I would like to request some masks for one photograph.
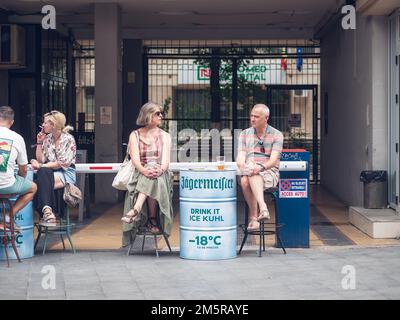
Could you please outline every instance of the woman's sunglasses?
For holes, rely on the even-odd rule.
[[[43,116],[45,117],[50,115],[54,115],[59,113],[59,111],[52,111],[47,113]]]
[[[158,111],[160,112],[156,112],[155,115],[156,115],[160,117],[160,116],[163,117],[164,117],[164,112]]]

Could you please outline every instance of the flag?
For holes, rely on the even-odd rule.
[[[285,70],[286,72],[287,68],[287,61],[286,56],[287,58],[286,52],[286,48],[282,48],[281,50],[282,54],[281,63],[281,69]]]
[[[297,58],[296,67],[299,72],[303,71],[302,70],[303,64],[302,52],[302,48],[297,48]]]

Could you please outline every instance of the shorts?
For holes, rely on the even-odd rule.
[[[0,189],[0,194],[15,194],[22,195],[27,193],[31,190],[33,182],[27,178],[16,175],[15,178],[15,183],[11,186],[4,188]]]
[[[66,182],[65,177],[62,171],[54,171],[54,179],[56,179],[57,177],[63,182],[64,186]]]
[[[76,183],[76,169],[72,166],[71,166],[66,169],[59,169],[54,171],[54,178],[59,177],[63,184],[69,183],[75,185]]]
[[[264,190],[270,188],[276,187],[278,185],[279,179],[279,172],[276,172],[272,170],[265,170],[267,171],[262,171],[259,173],[262,178],[263,178],[264,184]]]

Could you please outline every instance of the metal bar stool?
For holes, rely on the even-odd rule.
[[[73,253],[76,253],[73,243],[72,238],[72,228],[74,225],[70,220],[70,210],[66,203],[64,202],[62,197],[64,189],[60,189],[56,191],[56,196],[59,208],[63,207],[64,211],[63,217],[53,225],[47,225],[47,223],[40,222],[35,224],[38,231],[38,235],[35,242],[34,249],[36,249],[37,245],[42,234],[44,234],[44,243],[43,248],[42,255],[44,255],[46,251],[48,236],[50,234],[60,235],[64,251],[66,249],[64,241],[63,235],[66,235],[71,247]]]
[[[164,230],[162,226],[159,207],[158,206],[156,217],[156,225],[153,225],[159,229],[159,232],[155,233],[150,232],[148,226],[150,224],[149,217],[148,217],[145,225],[139,228],[137,233],[136,236],[139,235],[143,236],[142,248],[142,252],[144,251],[144,247],[145,241],[146,236],[154,236],[154,242],[155,246],[156,256],[158,259],[159,255],[157,241],[157,236],[162,235],[168,247],[170,253],[173,253],[172,252],[168,239],[167,235]],[[135,236],[135,240],[131,242],[131,243],[127,251],[127,256],[129,256],[133,247],[136,238]]]
[[[266,220],[260,221],[260,225],[258,230],[248,230],[248,219],[249,209],[247,203],[245,202],[245,223],[240,225],[244,233],[244,235],[238,254],[240,254],[246,241],[249,234],[259,236],[259,245],[258,256],[261,257],[263,251],[265,251],[265,236],[275,234],[278,242],[285,255],[286,253],[285,248],[280,236],[280,230],[285,224],[278,224],[278,208],[276,199],[278,198],[278,187],[269,188],[264,191],[264,193],[271,197],[275,207],[275,222],[266,222]]]
[[[2,207],[3,228],[0,228],[0,235],[4,248],[8,267],[10,267],[9,260],[8,252],[8,248],[7,243],[11,243],[12,247],[19,263],[21,261],[16,245],[16,236],[20,233],[15,230],[14,225],[14,218],[12,215],[12,203],[9,199],[16,196],[15,194],[0,194],[0,203]],[[7,224],[7,212],[9,213],[8,218],[9,216],[9,230]]]

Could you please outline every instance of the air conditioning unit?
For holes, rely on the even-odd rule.
[[[13,24],[0,24],[0,69],[15,69],[22,68],[26,67],[25,58],[25,30],[23,27]]]

